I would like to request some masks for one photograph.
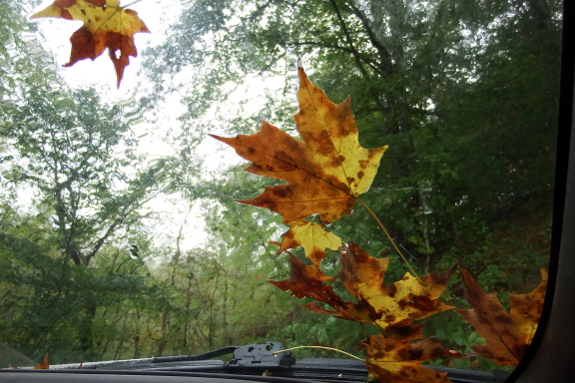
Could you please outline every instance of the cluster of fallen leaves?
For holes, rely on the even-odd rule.
[[[332,315],[341,319],[375,324],[380,330],[380,335],[370,336],[359,344],[367,351],[366,362],[368,371],[384,382],[449,382],[445,374],[424,366],[422,362],[435,358],[467,357],[459,352],[444,349],[437,338],[424,339],[422,319],[453,307],[441,302],[440,297],[454,268],[442,274],[432,273],[419,277],[406,273],[402,279],[387,285],[383,280],[390,258],[373,258],[353,242],[347,243],[325,227],[342,216],[350,214],[360,195],[369,189],[387,146],[375,149],[366,149],[360,146],[349,98],[340,104],[333,104],[322,91],[310,82],[303,69],[299,67],[298,114],[294,117],[301,141],[266,122],[262,123],[261,130],[253,135],[240,135],[234,138],[213,137],[233,147],[239,155],[251,162],[246,171],[259,175],[287,181],[283,184],[267,188],[257,197],[239,202],[269,209],[281,215],[290,229],[282,237],[279,253],[289,253],[290,279],[269,282],[299,298],[309,298],[315,301],[302,306],[315,312]],[[461,268],[467,289],[466,297],[472,308],[459,311],[486,342],[473,347],[474,351],[502,365],[516,365],[524,354],[537,326],[545,291],[546,277],[532,293],[525,295],[510,295],[511,311],[507,315],[494,294],[485,294],[466,270]],[[340,268],[337,276],[331,277],[323,273],[321,265],[327,249],[338,251]],[[332,285],[339,282],[354,299],[346,300],[336,293]],[[308,262],[296,257],[289,251],[302,246]]]
[[[239,155],[252,162],[245,170],[258,175],[287,181],[267,189],[257,197],[239,202],[269,209],[281,215],[291,229],[282,236],[279,253],[288,252],[291,271],[290,279],[269,282],[300,298],[309,298],[315,301],[302,306],[315,312],[332,315],[341,319],[375,324],[380,330],[380,334],[368,337],[360,343],[360,349],[367,349],[367,371],[386,382],[449,382],[445,374],[420,364],[433,358],[466,357],[456,352],[445,349],[436,338],[424,339],[422,319],[453,307],[440,302],[440,298],[454,269],[441,274],[432,273],[419,277],[406,273],[402,279],[387,285],[383,280],[390,258],[373,258],[353,242],[347,243],[325,227],[342,216],[349,215],[362,194],[370,187],[387,146],[367,150],[360,145],[349,98],[340,104],[333,104],[322,91],[310,82],[303,69],[299,68],[300,87],[298,91],[299,113],[294,117],[301,141],[264,121],[258,133],[228,138],[213,136],[233,147]],[[542,282],[533,292],[523,295],[510,295],[510,313],[506,313],[495,295],[484,293],[466,269],[462,268],[467,299],[472,308],[458,310],[484,340],[483,344],[472,347],[475,352],[502,365],[517,365],[525,353],[537,327],[545,293],[547,274],[542,270]],[[84,25],[71,36],[72,50],[68,67],[86,58],[94,60],[107,48],[116,70],[118,87],[130,57],[138,55],[133,38],[136,32],[150,32],[134,11],[121,7],[118,0],[57,0],[31,18],[51,17],[84,21]],[[326,248],[340,252],[340,270],[334,278],[322,273],[321,264],[326,255]],[[334,291],[332,284],[339,281],[354,299],[348,302]],[[302,247],[308,261],[304,261],[291,254],[289,250]],[[35,368],[48,368],[47,354],[43,362]],[[318,217],[319,223],[309,218]]]

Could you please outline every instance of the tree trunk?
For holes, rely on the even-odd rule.
[[[84,310],[85,312],[85,316],[82,320],[82,324],[79,329],[79,333],[80,347],[83,355],[83,359],[87,361],[95,360],[96,354],[94,346],[92,329],[97,310],[97,306],[93,304],[89,304]]]

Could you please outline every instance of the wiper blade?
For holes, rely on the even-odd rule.
[[[287,349],[282,343],[268,341],[266,344],[254,344],[243,346],[229,346],[198,355],[186,355],[159,357],[83,363],[82,369],[115,369],[113,370],[126,369],[130,370],[139,369],[173,368],[177,369],[212,370],[216,369],[219,371],[229,368],[254,366],[259,367],[281,367],[288,368],[295,363],[295,359],[289,351],[275,355],[272,353],[278,351]],[[77,368],[79,364],[50,365],[50,369],[70,369]],[[227,355],[233,353],[233,357],[227,364],[221,360],[211,360],[211,359]]]
[[[264,344],[254,344],[243,346],[229,346],[198,355],[185,355],[99,362],[89,362],[83,364],[82,370],[99,370],[103,373],[107,371],[118,373],[155,373],[194,374],[211,373],[252,376],[283,378],[293,378],[335,383],[365,383],[367,379],[367,371],[363,362],[351,359],[315,358],[307,358],[296,362],[290,351],[274,354],[275,352],[287,349],[282,343],[268,341]],[[448,378],[455,383],[502,383],[509,374],[503,371],[474,371],[443,367],[426,366],[448,374]],[[50,369],[72,369],[77,368],[79,364],[69,364],[65,365],[51,365]],[[214,358],[234,353],[228,363]]]

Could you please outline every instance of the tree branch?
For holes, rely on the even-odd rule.
[[[364,13],[354,4],[353,0],[349,0],[349,5],[353,13],[361,22],[366,32],[371,43],[375,49],[379,52],[380,60],[380,64],[383,75],[390,75],[392,71],[391,56],[389,52],[381,42],[377,38],[372,28],[370,22]]]
[[[331,4],[346,38],[352,54],[354,57],[357,65],[360,71],[364,76],[368,77],[368,74],[364,67],[363,67],[361,58],[358,52],[353,43],[353,41],[343,18],[335,0],[330,0],[330,4]]]

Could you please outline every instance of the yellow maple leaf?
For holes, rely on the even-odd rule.
[[[317,223],[304,220],[289,221],[290,230],[282,235],[282,241],[279,253],[295,248],[300,246],[304,248],[306,257],[319,266],[322,259],[326,257],[325,249],[337,250],[342,244],[342,239],[333,233],[324,230],[323,226]]]
[[[137,51],[134,41],[134,34],[140,32],[150,32],[142,20],[137,16],[137,12],[121,7],[118,0],[57,0],[43,10],[31,16],[30,19],[49,17],[71,20],[80,20],[84,22],[83,26],[75,32],[70,39],[72,45],[72,49],[69,63],[63,65],[66,67],[74,65],[78,61],[89,58],[93,60],[100,56],[108,47],[110,56],[116,70],[118,88],[121,81],[125,67],[129,64],[129,56],[137,57]]]
[[[305,218],[317,213],[323,223],[330,223],[352,211],[356,198],[367,190],[373,181],[381,158],[388,146],[375,149],[365,149],[359,144],[357,127],[354,120],[349,97],[343,103],[335,104],[329,100],[323,91],[312,84],[302,68],[298,68],[300,83],[298,94],[300,112],[294,117],[303,142],[263,121],[261,131],[249,136],[241,135],[234,138],[213,137],[232,146],[239,155],[253,163],[244,170],[252,173],[273,178],[285,180],[289,183],[267,188],[260,196],[239,202],[267,208],[282,215],[285,223]]]

